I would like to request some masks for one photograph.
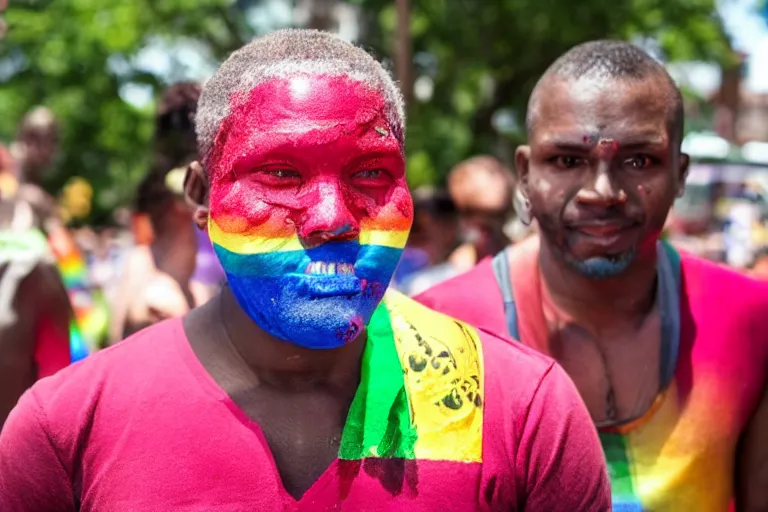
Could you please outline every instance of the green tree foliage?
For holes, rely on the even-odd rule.
[[[38,103],[51,107],[62,123],[62,152],[47,184],[53,193],[77,175],[86,179],[95,190],[91,221],[103,222],[114,207],[129,202],[136,182],[147,168],[152,130],[153,103],[138,107],[126,100],[132,90],[147,90],[156,96],[169,78],[136,63],[147,47],[164,47],[173,58],[182,42],[212,65],[258,32],[273,28],[246,15],[251,7],[268,3],[262,0],[13,0],[6,16],[10,31],[0,45],[0,140],[11,142],[22,114]],[[429,76],[435,85],[430,101],[414,101],[409,110],[409,171],[415,184],[440,181],[455,162],[478,151],[507,151],[521,135],[518,127],[527,97],[538,76],[554,58],[576,43],[595,38],[650,36],[658,38],[667,57],[675,59],[725,59],[729,47],[714,13],[714,0],[411,0],[411,25],[414,55],[414,77]],[[383,59],[392,58],[396,19],[393,0],[346,0],[360,6],[363,20],[362,43]],[[500,136],[492,121],[508,108],[506,127]],[[178,57],[178,78],[184,78],[184,58]]]
[[[6,143],[13,139],[19,120],[28,109],[40,103],[50,107],[61,122],[62,149],[54,170],[47,178],[47,187],[55,193],[74,176],[84,177],[95,190],[92,221],[106,221],[114,208],[131,200],[135,184],[147,168],[154,107],[151,103],[141,109],[124,100],[127,91],[143,87],[157,96],[163,84],[160,78],[136,65],[135,58],[149,43],[173,43],[183,37],[196,38],[204,52],[214,58],[220,58],[239,46],[252,35],[238,7],[227,0],[26,0],[14,0],[5,17],[10,29],[0,45],[0,113],[0,139]]]
[[[409,172],[413,184],[440,181],[455,162],[477,152],[494,152],[510,158],[512,149],[524,136],[522,132],[525,107],[529,94],[538,78],[551,62],[573,45],[593,39],[616,38],[625,39],[652,38],[658,42],[664,58],[672,60],[705,60],[725,61],[730,58],[730,48],[715,10],[715,0],[494,0],[411,0],[411,27],[415,67],[414,76],[428,75],[434,81],[431,101],[414,101],[409,110],[408,142]],[[390,0],[356,0],[368,14],[366,43],[379,54],[390,55],[395,47],[396,8]],[[494,129],[495,114],[500,122],[499,130]]]

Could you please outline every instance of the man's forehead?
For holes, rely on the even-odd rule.
[[[367,84],[344,74],[318,74],[296,73],[289,76],[270,77],[261,81],[249,90],[232,94],[230,101],[230,113],[222,124],[217,138],[214,162],[227,162],[223,167],[237,166],[271,152],[298,154],[308,147],[340,143],[342,145],[324,155],[331,158],[354,153],[402,153],[402,142],[387,111],[386,99],[381,92]]]
[[[559,134],[572,134],[578,137],[608,136],[614,138],[622,136],[634,136],[639,132],[655,132],[666,139],[673,108],[669,96],[668,84],[652,79],[642,81],[631,79],[589,77],[569,80],[553,77],[542,84],[532,105],[530,115],[531,142],[542,142]]]
[[[364,116],[366,112],[382,112],[385,104],[383,96],[376,90],[366,84],[347,75],[315,75],[298,73],[290,76],[274,77],[267,78],[249,90],[233,93],[230,102],[232,112],[247,113],[262,123],[270,124],[288,118],[296,120],[317,121],[346,120]]]

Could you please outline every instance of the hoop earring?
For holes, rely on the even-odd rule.
[[[530,201],[527,197],[520,194],[521,200],[521,212],[518,212],[518,216],[521,222],[526,226],[530,226],[531,222],[531,210],[532,206]]]

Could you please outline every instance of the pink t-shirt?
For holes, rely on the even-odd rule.
[[[481,334],[485,370],[482,459],[479,463],[391,459],[336,460],[298,502],[285,491],[263,433],[211,378],[192,351],[179,318],[157,324],[42,381],[28,391],[11,414],[0,437],[0,508],[3,512],[108,511],[112,512],[146,510],[169,511],[434,511],[602,511],[610,509],[609,484],[597,436],[571,382],[550,359],[487,334]]]

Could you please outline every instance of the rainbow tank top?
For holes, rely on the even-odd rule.
[[[740,435],[760,399],[765,383],[766,347],[755,337],[762,303],[750,303],[750,296],[768,297],[763,285],[729,270],[693,257],[679,254],[665,241],[658,245],[659,265],[658,301],[662,317],[661,392],[644,416],[628,424],[599,430],[612,484],[613,511],[622,512],[727,512],[733,508],[736,452]],[[508,327],[512,337],[543,353],[548,353],[548,327],[543,313],[538,261],[539,239],[534,237],[514,247],[508,260],[507,281],[513,284],[514,292],[502,290]],[[501,272],[494,261],[497,282],[502,282]]]

